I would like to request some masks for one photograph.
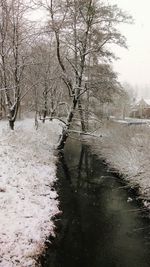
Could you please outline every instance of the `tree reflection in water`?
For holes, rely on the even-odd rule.
[[[134,195],[131,196],[127,191],[120,186],[119,180],[109,172],[106,165],[94,155],[91,154],[89,148],[84,144],[77,142],[70,141],[65,149],[65,154],[61,156],[58,164],[59,192],[61,203],[61,208],[63,212],[60,232],[53,245],[49,250],[44,267],[104,267],[149,267],[150,258],[149,231],[149,220],[142,218],[141,213],[136,211],[140,208],[134,199]],[[127,200],[130,195],[133,199],[133,202],[128,203]],[[135,229],[144,229],[138,231]]]

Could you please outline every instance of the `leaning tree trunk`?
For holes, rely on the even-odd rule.
[[[59,149],[63,149],[65,145],[67,139],[69,135],[69,131],[70,125],[74,116],[74,114],[78,101],[78,99],[74,98],[73,103],[67,118],[67,123],[66,121],[64,128],[63,126],[62,134],[60,136],[59,142],[57,147],[58,151]]]
[[[84,132],[86,132],[86,126],[84,117],[84,113],[83,109],[80,98],[78,101],[78,106],[80,117],[81,126],[81,130]]]

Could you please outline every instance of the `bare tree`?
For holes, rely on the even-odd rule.
[[[47,38],[45,39],[42,35],[38,43],[35,43],[31,50],[30,57],[33,63],[28,66],[28,76],[30,80],[30,84],[36,84],[35,86],[37,91],[36,98],[36,105],[41,118],[44,123],[47,118],[51,119],[55,116],[57,116],[59,105],[62,99],[63,90],[61,88],[61,84],[62,82],[60,78],[61,76],[60,68],[59,68],[54,49],[55,45],[54,46],[53,40]],[[30,99],[31,92],[26,98],[26,102],[27,102],[31,105],[34,110],[34,106]],[[33,100],[34,98],[34,91],[33,94]]]
[[[68,132],[77,106],[79,109],[81,120],[82,130],[85,130],[82,106],[81,97],[87,90],[87,82],[86,69],[88,65],[90,55],[97,57],[97,62],[114,58],[114,54],[107,48],[109,44],[113,43],[126,47],[125,39],[117,30],[115,26],[119,23],[125,22],[129,22],[130,18],[115,6],[104,5],[103,3],[96,1],[89,0],[87,1],[82,0],[66,1],[52,1],[46,2],[46,7],[50,14],[51,20],[50,18],[49,27],[53,30],[56,41],[56,49],[57,57],[62,73],[62,78],[68,90],[68,93],[72,101],[70,108],[59,144],[58,148],[63,148],[64,145],[68,136]],[[64,54],[64,45],[67,48]]]
[[[22,0],[1,0],[0,11],[1,16],[0,23],[0,38],[1,44],[0,55],[2,79],[2,89],[5,95],[5,103],[8,115],[9,123],[11,129],[14,130],[14,123],[16,119],[21,99],[23,83],[24,75],[23,77],[25,66],[25,62],[27,58],[27,34],[28,36],[27,29],[27,19],[25,24],[24,16],[28,8],[23,2]]]

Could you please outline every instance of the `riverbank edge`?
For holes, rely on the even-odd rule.
[[[45,249],[50,234],[55,238],[55,227],[53,217],[54,216],[60,213],[59,207],[58,195],[55,189],[55,182],[57,182],[56,168],[57,160],[55,153],[55,147],[58,137],[58,133],[56,136],[56,130],[59,132],[57,123],[53,123],[39,126],[38,132],[34,128],[34,121],[29,119],[17,122],[16,130],[12,132],[8,130],[5,122],[2,124],[3,128],[0,135],[1,145],[1,162],[2,166],[1,173],[0,195],[2,208],[1,211],[1,231],[0,240],[2,245],[0,249],[0,266],[40,266],[38,259]],[[17,219],[14,220],[10,219],[12,215]],[[49,137],[51,137],[51,141],[49,143]]]
[[[54,187],[57,193],[58,193],[59,207],[60,213],[53,217],[53,221],[55,226],[55,237],[51,236],[49,237],[49,241],[46,245],[44,252],[39,258],[40,265],[41,267],[45,267],[52,266],[47,263],[47,258],[50,259],[50,263],[51,262],[51,258],[55,257],[55,252],[60,246],[62,238],[63,240],[66,224],[62,221],[64,220],[63,215],[64,217],[63,210],[63,198],[60,193],[60,192],[63,188],[61,179],[57,174],[58,179],[55,183]],[[143,208],[143,199],[140,194],[139,187],[138,185],[132,186],[126,178],[126,177],[122,172],[122,174],[117,170],[116,170],[109,165],[108,164],[105,157],[101,155],[100,159],[109,169],[111,174],[119,179],[121,184],[121,188],[123,188],[128,191],[129,191],[129,196],[134,195],[133,196],[133,200],[135,199],[139,206],[139,210],[144,216],[148,216],[150,211],[147,207]],[[58,165],[63,163],[62,158],[62,154],[64,157],[64,151],[63,151],[59,154],[57,151],[58,155],[57,164],[57,169],[56,174],[58,171]],[[93,153],[98,157],[100,157],[93,151],[92,146],[92,142],[90,142],[84,139],[85,140],[82,140],[90,150]],[[130,197],[129,197],[129,201],[132,201]],[[90,140],[92,140],[93,136],[92,139],[90,136]],[[53,258],[52,261],[53,263]]]
[[[131,190],[135,196],[138,203],[143,206],[143,211],[146,212],[150,217],[150,195],[149,197],[144,193],[144,189],[136,180],[136,176],[133,184],[133,180],[131,181],[129,176],[118,169],[114,167],[112,162],[108,161],[107,155],[104,155],[106,154],[102,152],[102,146],[105,141],[103,141],[103,137],[101,134],[100,139],[98,135],[96,138],[97,139],[98,137],[99,141],[98,143],[99,145],[99,149],[94,150],[94,146],[92,141],[95,141],[95,137],[89,136],[91,137],[82,137],[83,140],[86,144],[104,163],[104,164],[108,166],[110,173],[111,173],[123,182],[124,186],[125,187]],[[134,179],[134,176],[133,177]]]
[[[64,166],[65,158],[64,154],[65,154],[64,150],[57,150],[56,148],[55,152],[56,160],[56,174],[57,180],[54,182],[53,187],[56,192],[57,192],[58,196],[58,206],[59,212],[52,217],[51,219],[54,225],[54,231],[55,235],[50,235],[48,239],[45,242],[45,246],[43,251],[39,256],[37,260],[37,264],[35,267],[49,267],[49,263],[47,266],[47,257],[49,261],[49,257],[52,263],[53,261],[53,257],[55,257],[55,253],[57,249],[60,245],[61,241],[64,237],[64,233],[66,228],[67,223],[64,219],[65,216],[63,208],[64,202],[64,195],[62,194],[64,186],[64,178],[60,177],[59,176],[59,169],[62,168],[64,172]]]
[[[42,267],[45,262],[45,260],[49,250],[54,247],[55,247],[57,243],[59,243],[58,239],[58,235],[60,231],[61,227],[61,220],[62,216],[61,201],[59,194],[58,195],[57,199],[59,203],[58,206],[59,212],[52,216],[51,219],[52,224],[53,222],[54,228],[54,232],[53,234],[49,233],[49,236],[45,239],[43,248],[40,254],[37,256],[36,261],[35,267]],[[52,188],[54,189],[54,191],[58,193],[59,191],[59,182],[57,181],[55,181]]]

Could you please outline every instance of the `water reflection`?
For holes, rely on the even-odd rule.
[[[150,228],[149,220],[141,216],[140,208],[134,199],[132,202],[126,202],[129,196],[129,192],[122,188],[118,179],[108,172],[106,167],[103,162],[99,160],[96,156],[91,154],[87,146],[73,141],[66,146],[65,155],[59,163],[58,170],[58,174],[60,178],[60,197],[62,201],[63,216],[61,233],[59,236],[59,241],[53,249],[51,248],[47,257],[47,261],[43,266],[56,267],[144,267],[150,267],[150,240],[149,238]]]

